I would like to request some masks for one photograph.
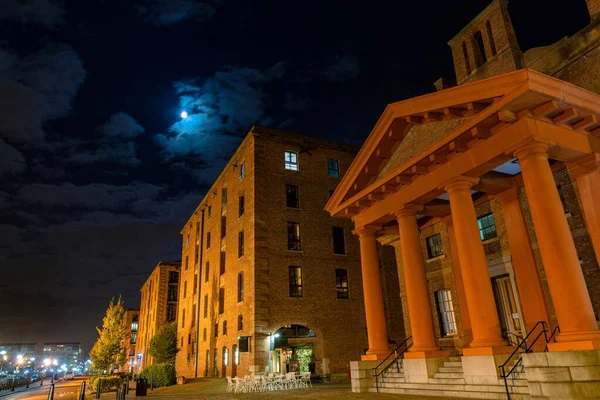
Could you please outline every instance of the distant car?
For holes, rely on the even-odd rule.
[[[64,377],[63,375],[63,380],[70,380],[74,379],[74,373],[72,372],[65,372]]]

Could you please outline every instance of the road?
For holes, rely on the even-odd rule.
[[[2,396],[0,392],[0,400],[25,400],[23,399],[32,400],[47,400],[50,386],[46,384],[42,387],[38,386],[18,393],[11,394],[7,396]],[[77,395],[81,385],[81,381],[75,381],[61,382],[55,384],[54,400],[77,400]]]

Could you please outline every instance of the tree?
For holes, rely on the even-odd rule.
[[[174,364],[176,355],[179,350],[177,347],[177,325],[176,321],[163,326],[150,341],[148,352],[157,363],[165,363]]]
[[[115,304],[114,297],[109,304],[103,322],[102,328],[96,328],[98,332],[99,336],[90,353],[90,357],[96,370],[110,370],[112,365],[119,362],[119,356],[126,351],[125,340],[128,334],[128,328],[123,322],[126,312],[120,296],[118,300]]]

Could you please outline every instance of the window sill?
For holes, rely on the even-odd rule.
[[[302,211],[302,209],[298,207],[287,207],[286,205],[286,209],[289,210]]]
[[[488,244],[499,240],[499,239],[497,236],[489,239],[487,239],[482,241],[483,244]]]
[[[427,259],[426,262],[427,263],[434,262],[445,258],[446,256],[446,254],[441,254],[441,255],[431,258]]]
[[[348,254],[346,253],[343,254],[333,253],[334,256],[348,257]]]
[[[304,251],[302,250],[292,250],[288,249],[287,252],[290,253],[300,254],[304,254]]]

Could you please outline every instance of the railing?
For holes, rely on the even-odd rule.
[[[379,377],[385,373],[392,365],[396,365],[396,368],[399,373],[400,369],[400,359],[403,354],[412,346],[412,336],[409,336],[399,345],[383,360],[376,367],[372,369],[372,374],[375,378],[376,382],[376,388],[378,393],[378,381]],[[376,371],[389,359],[395,354],[395,358],[388,363],[380,372]],[[404,345],[404,349],[400,350]],[[411,341],[411,343],[407,342]]]
[[[518,368],[522,366],[523,359],[520,356],[523,352],[530,353],[536,342],[543,336],[546,343],[544,351],[547,351],[547,345],[554,337],[556,333],[561,331],[557,325],[552,331],[550,336],[548,336],[548,327],[546,321],[538,321],[527,334],[516,346],[514,350],[503,364],[499,366],[500,374],[504,381],[507,397],[510,400],[511,398],[510,392],[508,386],[508,377],[512,376]],[[519,354],[519,359],[515,363],[510,370],[506,373],[507,366],[516,354]],[[529,345],[527,340],[531,338],[538,327],[541,327],[541,330],[531,341]]]

